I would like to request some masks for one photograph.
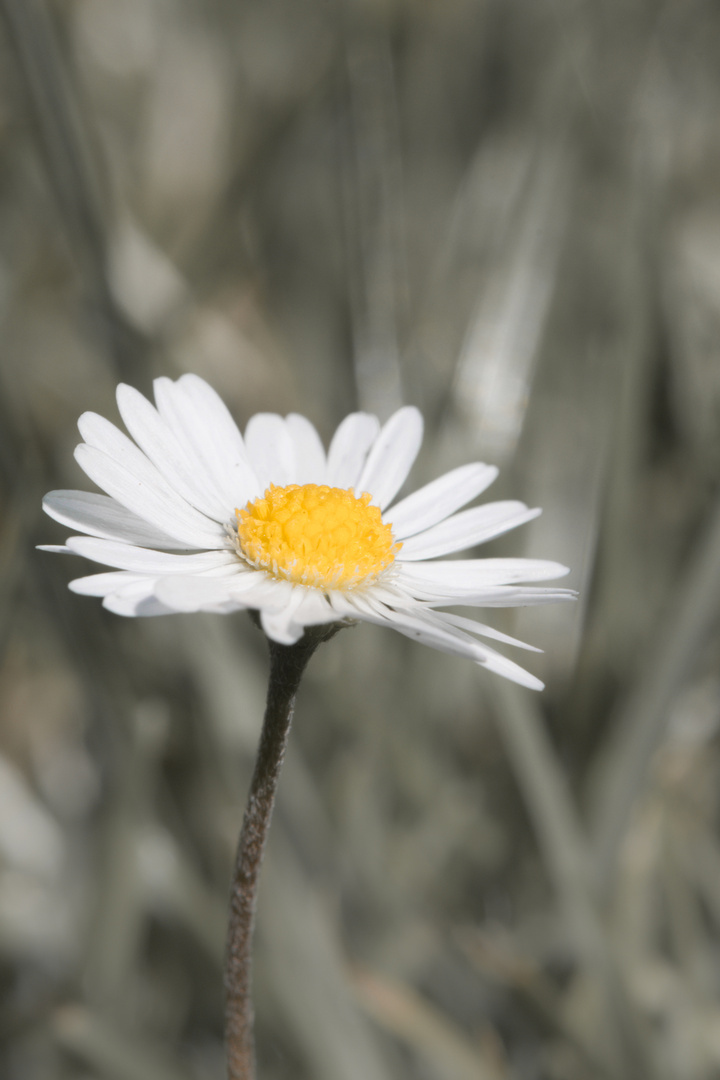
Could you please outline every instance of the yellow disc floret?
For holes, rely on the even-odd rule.
[[[271,484],[262,497],[236,512],[239,551],[252,565],[294,583],[321,589],[353,588],[370,582],[391,565],[402,544],[394,542],[391,526],[383,522],[379,508],[370,504],[370,495],[366,493],[357,498],[352,491],[321,485],[308,484],[279,487]]]

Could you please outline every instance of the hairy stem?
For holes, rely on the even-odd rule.
[[[275,799],[276,790],[292,719],[296,694],[307,663],[320,642],[332,636],[339,627],[335,625],[308,628],[302,639],[293,645],[283,646],[269,639],[270,669],[267,702],[257,757],[240,835],[231,890],[229,922],[225,964],[226,1022],[225,1029],[229,1080],[255,1080],[255,1071],[251,982],[252,948],[259,876]]]

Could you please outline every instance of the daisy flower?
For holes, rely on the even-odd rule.
[[[76,554],[114,569],[71,581],[73,592],[100,597],[108,610],[127,616],[149,616],[175,612],[257,610],[267,637],[287,646],[299,640],[307,626],[359,619],[388,627],[435,648],[462,656],[525,686],[540,689],[543,683],[477,638],[532,648],[475,620],[439,609],[449,607],[506,607],[570,599],[572,591],[527,585],[565,575],[566,568],[552,561],[517,558],[440,559],[490,540],[534,518],[540,511],[517,501],[498,501],[461,510],[489,487],[498,474],[495,467],[477,462],[461,466],[394,503],[421,446],[423,421],[416,407],[402,407],[382,427],[375,415],[351,413],[339,426],[326,453],[314,426],[301,415],[255,414],[243,436],[217,393],[200,377],[186,374],[176,381],[161,377],[154,382],[155,406],[131,386],[119,385],[116,400],[130,439],[108,420],[88,411],[78,421],[83,440],[74,453],[83,471],[104,493],[56,490],[45,497],[43,508],[53,519],[81,533],[48,550]]]

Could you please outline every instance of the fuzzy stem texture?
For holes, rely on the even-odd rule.
[[[225,993],[226,997],[225,1030],[229,1080],[256,1080],[251,984],[252,944],[255,920],[258,881],[274,804],[277,784],[285,752],[294,709],[295,697],[307,663],[319,644],[333,635],[340,627],[333,625],[308,628],[302,639],[293,645],[283,646],[269,639],[270,669],[267,702],[257,757],[238,845],[230,897],[230,910],[225,965]]]

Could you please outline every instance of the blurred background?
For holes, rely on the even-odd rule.
[[[538,695],[373,626],[345,630],[314,657],[301,692],[261,889],[255,996],[261,1080],[711,1080],[720,1076],[720,867],[719,823],[720,385],[720,7],[705,0],[0,0],[0,1075],[9,1080],[219,1080],[223,1077],[221,969],[229,875],[262,715],[267,668],[264,641],[245,615],[122,620],[65,588],[89,564],[34,551],[35,543],[62,543],[66,532],[39,512],[45,490],[91,486],[72,459],[78,414],[90,408],[117,420],[113,388],[123,380],[149,393],[153,376],[198,372],[220,392],[242,425],[257,410],[306,413],[327,440],[345,413],[359,407],[386,417],[403,401],[420,405],[428,428],[413,487],[466,460],[490,460],[503,470],[491,494],[544,506],[542,519],[483,551],[566,561],[578,604],[497,614],[495,625],[545,649],[516,657],[548,683]]]

